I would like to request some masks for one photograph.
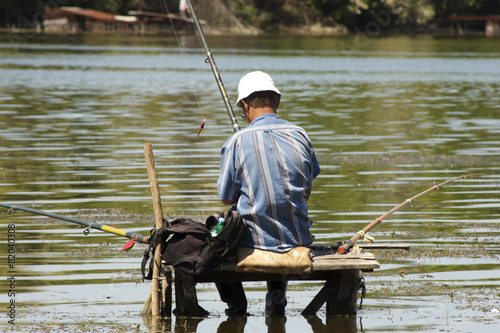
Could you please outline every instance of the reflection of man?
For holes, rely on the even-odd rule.
[[[246,222],[246,228],[243,235],[242,246],[277,252],[286,252],[297,246],[308,246],[314,241],[310,231],[312,222],[308,215],[307,201],[311,192],[313,179],[321,172],[310,139],[303,129],[279,118],[276,113],[280,102],[281,94],[268,74],[257,71],[245,75],[239,82],[237,106],[240,107],[249,124],[247,128],[236,133],[225,143],[221,150],[221,168],[218,183],[219,196],[224,204],[229,205],[233,204]],[[227,314],[245,314],[247,309],[246,297],[241,283],[217,283],[221,299],[228,304]],[[266,296],[266,314],[285,314],[287,281],[267,281],[268,292]]]
[[[187,18],[188,16],[189,8],[187,2],[187,0],[180,0],[179,9],[180,14],[183,18]]]
[[[217,329],[217,333],[229,333],[227,332],[236,333],[243,333],[247,322],[247,318],[242,316],[238,316],[240,317],[228,317],[226,321],[221,322]]]

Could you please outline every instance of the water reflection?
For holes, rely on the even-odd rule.
[[[345,332],[354,333],[358,332],[356,325],[356,316],[347,317],[331,316],[326,316],[326,321],[324,322],[317,316],[306,318],[311,327],[313,333],[323,333],[339,331],[340,332]],[[361,332],[363,331],[361,328]],[[361,324],[361,318],[360,321]]]
[[[286,325],[287,321],[287,316],[269,316],[255,320],[251,320],[252,317],[229,317],[222,321],[213,332],[222,333],[264,332],[273,333],[287,333]],[[356,321],[356,316],[347,317],[333,316],[327,316],[324,321],[318,316],[304,317],[308,325],[307,331],[315,333],[329,333],[333,332],[358,333]],[[200,332],[200,324],[206,319],[202,318],[177,317],[172,330],[172,319],[162,319],[156,323],[152,323],[151,318],[143,317],[143,321],[147,326],[149,332],[173,332],[177,333]],[[361,332],[363,332],[362,326],[360,317]]]
[[[247,323],[247,318],[245,317],[229,317],[219,325],[217,329],[217,333],[230,333],[228,332],[242,333],[244,330],[245,326]],[[282,327],[278,330],[275,332],[284,332],[284,325],[282,325]],[[267,317],[266,320],[267,322]],[[270,321],[272,320],[271,318]]]

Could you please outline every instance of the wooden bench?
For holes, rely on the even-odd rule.
[[[233,282],[264,281],[325,281],[325,284],[302,312],[304,316],[314,315],[326,302],[326,313],[330,315],[355,315],[357,310],[357,302],[360,279],[360,271],[370,272],[381,266],[372,253],[350,254],[334,254],[329,250],[316,249],[311,251],[312,257],[312,268],[309,273],[295,274],[282,274],[235,272],[236,262],[225,262],[218,268],[206,274],[196,276],[179,272],[174,272],[175,278],[175,286],[176,316],[188,316],[199,317],[209,315],[209,313],[199,305],[195,287],[196,283],[209,282]],[[172,305],[172,267],[165,266],[163,270],[161,316],[170,318]]]

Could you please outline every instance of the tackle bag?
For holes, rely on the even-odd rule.
[[[236,254],[235,250],[239,247],[245,224],[240,214],[236,211],[230,211],[226,212],[220,212],[208,217],[204,223],[196,222],[190,219],[183,218],[174,220],[170,223],[164,223],[164,226],[158,230],[152,229],[151,241],[149,248],[144,253],[144,257],[141,265],[141,269],[144,279],[151,280],[154,262],[154,252],[156,248],[158,236],[162,234],[164,242],[163,245],[162,259],[167,265],[171,265],[177,271],[196,275],[206,273],[220,265],[222,262],[232,254]],[[212,237],[209,230],[216,225],[219,217],[224,217],[226,221],[224,227],[217,236]],[[148,274],[145,274],[145,267],[151,255],[153,258],[150,263]]]

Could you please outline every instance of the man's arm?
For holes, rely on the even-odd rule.
[[[312,190],[312,185],[311,188],[305,190],[306,196],[306,201],[308,201]]]

